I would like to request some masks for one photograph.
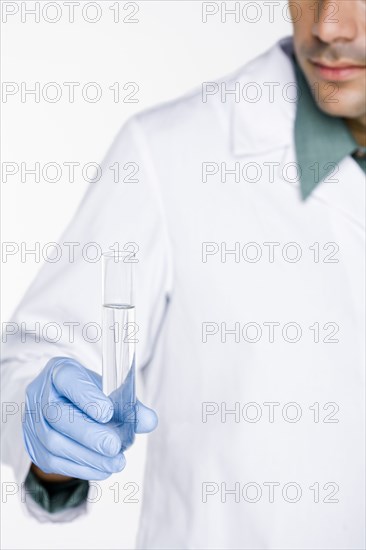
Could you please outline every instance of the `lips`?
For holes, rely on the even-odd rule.
[[[326,80],[340,81],[345,80],[349,80],[359,75],[365,70],[365,66],[348,63],[328,64],[321,61],[315,60],[310,60],[317,74],[322,78]]]

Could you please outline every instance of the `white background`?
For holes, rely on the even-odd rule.
[[[205,81],[214,80],[240,67],[247,61],[268,48],[278,39],[292,32],[286,11],[286,0],[275,2],[274,21],[270,20],[269,2],[240,2],[239,22],[230,14],[224,23],[221,3],[232,9],[236,2],[210,3],[220,11],[202,23],[203,2],[197,1],[138,1],[137,23],[122,22],[133,10],[120,1],[120,22],[114,23],[112,7],[116,2],[103,1],[98,3],[101,13],[100,21],[92,23],[83,20],[82,9],[88,2],[81,1],[75,8],[75,23],[69,23],[69,12],[63,2],[57,2],[61,20],[51,24],[42,17],[39,23],[22,9],[34,9],[36,2],[2,2],[2,80],[31,88],[39,81],[41,89],[48,82],[56,82],[62,87],[62,97],[57,103],[49,103],[42,98],[38,104],[31,95],[22,103],[20,93],[2,100],[2,162],[26,163],[29,168],[36,163],[63,162],[100,162],[122,123],[135,112],[180,96]],[[138,483],[140,488],[137,498],[141,501],[143,464],[145,447],[143,436],[127,454],[128,464],[125,471],[102,483],[102,495],[98,503],[89,505],[89,514],[68,524],[41,524],[26,515],[18,496],[2,497],[2,549],[94,549],[131,548],[134,544],[140,504],[122,502],[128,491],[123,491],[124,483],[131,482]],[[18,173],[2,184],[2,241],[32,248],[38,240],[41,249],[47,242],[56,241],[74,212],[89,184],[82,178],[80,169],[76,169],[76,180],[72,184],[64,167],[62,179],[54,184],[43,180],[36,184],[32,175],[22,182]],[[2,262],[2,322],[11,321],[12,312],[41,266],[30,254],[23,262],[19,253]],[[139,85],[138,103],[114,103],[109,87],[115,83],[135,82]],[[104,93],[98,103],[87,103],[79,91],[87,82],[97,82]],[[68,102],[68,91],[62,82],[79,82],[74,103]],[[2,467],[2,488],[14,481],[12,470]],[[20,10],[4,23],[4,11],[10,3]],[[113,502],[116,495],[110,487],[117,482],[121,490],[118,502]],[[91,6],[86,13],[90,19],[95,18],[96,10]],[[54,19],[56,12],[51,6],[45,16]],[[48,2],[40,2],[40,10]],[[252,4],[245,13],[245,4]]]

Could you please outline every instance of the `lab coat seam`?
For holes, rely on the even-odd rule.
[[[136,142],[139,147],[142,158],[147,168],[147,173],[150,177],[149,180],[151,181],[154,193],[153,193],[161,218],[167,262],[166,290],[168,295],[171,295],[173,287],[173,256],[171,240],[169,236],[167,216],[165,210],[161,193],[157,172],[154,162],[150,153],[146,138],[142,130],[138,120],[138,115],[131,120],[131,130],[134,134]]]

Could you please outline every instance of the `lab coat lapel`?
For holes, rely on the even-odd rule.
[[[234,156],[246,156],[255,157],[259,155],[286,147],[291,143],[296,112],[297,83],[291,60],[280,45],[290,41],[286,40],[277,44],[272,48],[245,66],[238,80],[240,85],[241,96],[239,102],[233,104],[232,113],[232,149]],[[254,96],[257,91],[256,101],[249,101],[247,96]]]

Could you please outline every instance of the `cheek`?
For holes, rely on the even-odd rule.
[[[294,29],[294,33],[298,36],[309,37],[311,34],[316,12],[315,9],[315,4],[314,0],[309,1],[307,0],[301,0],[303,1],[291,2],[289,3],[290,13]]]
[[[293,25],[293,34],[294,46],[297,57],[305,60],[308,56],[309,52],[313,51],[316,43],[316,39],[313,34],[312,29],[312,25],[307,25],[302,22],[299,24],[297,23]]]

